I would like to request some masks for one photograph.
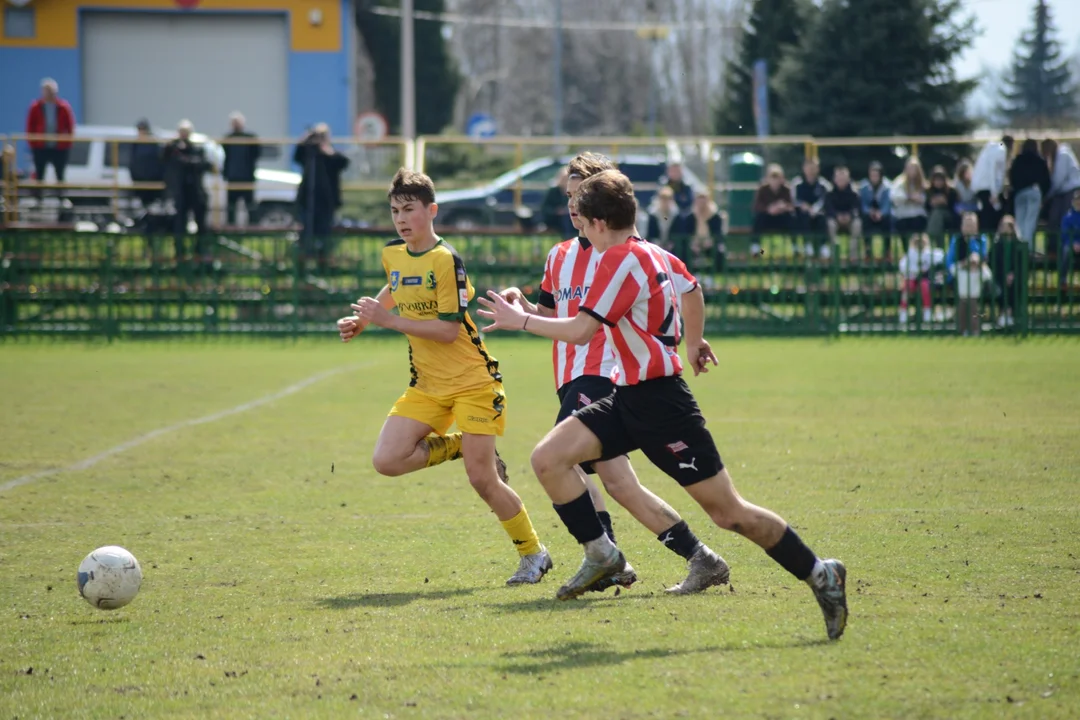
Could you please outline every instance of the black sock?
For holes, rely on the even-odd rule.
[[[562,505],[554,504],[554,508],[564,524],[580,545],[599,538],[605,534],[605,530],[598,516],[589,494],[586,490],[582,495],[568,503]]]
[[[769,556],[798,579],[804,581],[809,578],[817,560],[816,556],[789,525],[779,542],[773,547],[766,551]]]
[[[597,511],[597,515],[603,527],[605,532],[613,544],[616,544],[616,541],[610,514],[606,511]]]
[[[680,522],[658,535],[657,539],[669,549],[687,560],[700,548],[701,543],[690,529],[685,521]]]

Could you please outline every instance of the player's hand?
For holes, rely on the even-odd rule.
[[[687,345],[687,358],[695,376],[700,374],[709,372],[708,363],[711,361],[714,366],[718,366],[718,359],[706,340],[702,339],[696,343]]]
[[[529,317],[520,304],[509,302],[499,294],[492,290],[490,290],[487,298],[482,297],[478,298],[478,303],[485,309],[479,309],[477,313],[480,317],[494,321],[482,330],[486,331],[496,330],[523,330]]]
[[[378,327],[388,327],[393,317],[391,313],[376,299],[371,297],[363,297],[351,306],[358,318],[365,324],[372,324]]]
[[[516,287],[510,287],[498,294],[511,304],[519,304],[523,305],[524,296],[520,289]]]
[[[355,316],[349,316],[341,318],[337,322],[337,328],[342,342],[347,343],[362,331],[366,324]]]

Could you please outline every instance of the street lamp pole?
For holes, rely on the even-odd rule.
[[[414,0],[401,0],[401,55],[400,62],[401,76],[400,80],[401,100],[400,110],[401,114],[401,135],[405,138],[410,140],[416,138],[415,85],[415,51],[414,28]]]

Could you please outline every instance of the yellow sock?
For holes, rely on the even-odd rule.
[[[520,556],[538,553],[540,546],[539,540],[524,505],[520,512],[509,520],[501,521],[502,526],[510,537]]]
[[[462,455],[461,451],[462,445],[462,434],[458,432],[442,436],[433,434],[426,436],[425,441],[429,450],[429,456],[426,467],[431,467],[449,461],[460,459]]]

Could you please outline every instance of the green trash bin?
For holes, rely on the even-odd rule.
[[[729,191],[728,204],[729,223],[731,228],[741,228],[749,230],[753,225],[753,214],[752,205],[756,190],[733,189]],[[748,152],[742,152],[733,156],[730,162],[730,182],[735,183],[749,183],[760,184],[763,174],[764,161],[761,156]]]

